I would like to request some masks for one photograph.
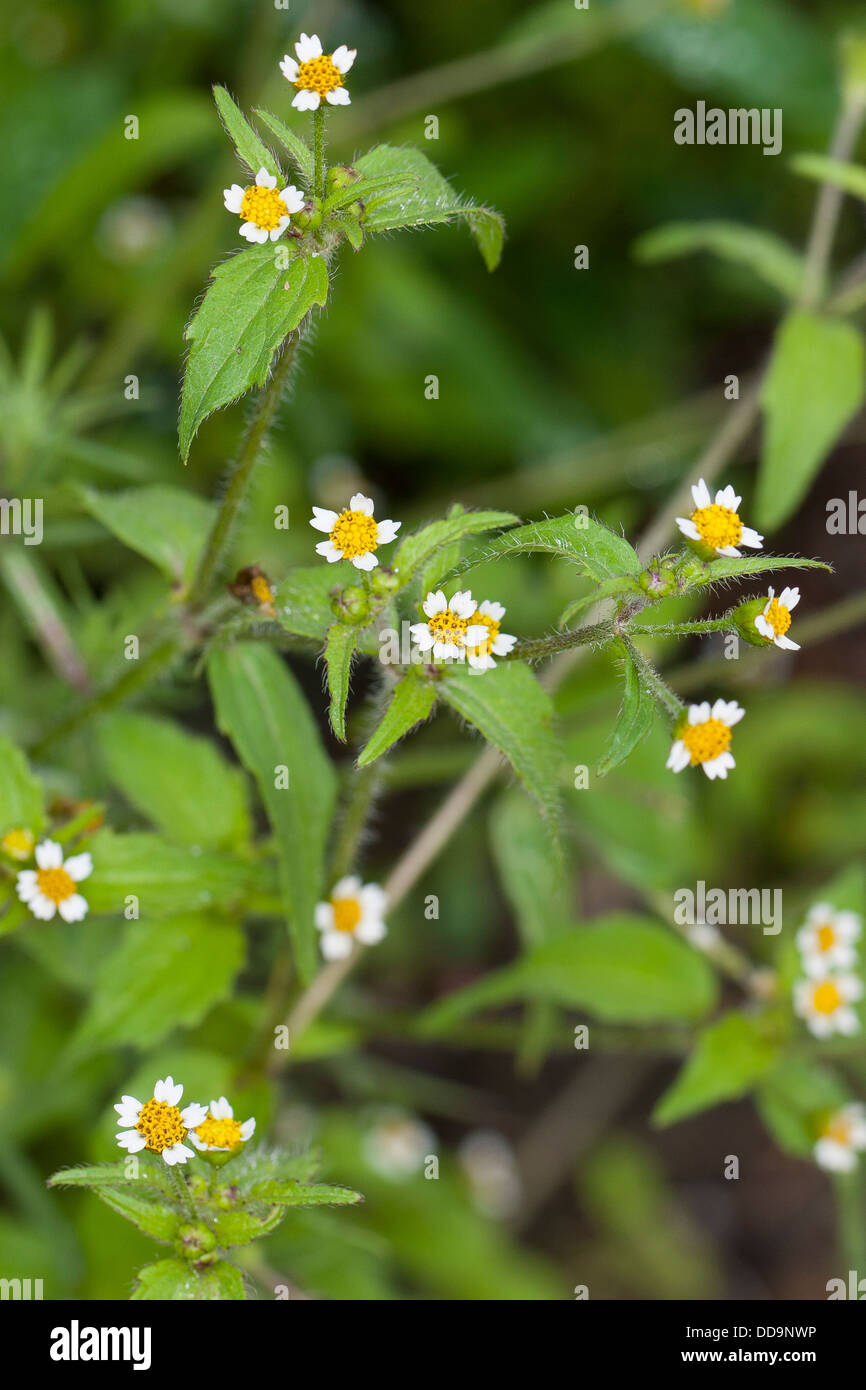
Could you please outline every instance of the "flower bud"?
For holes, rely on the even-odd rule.
[[[333,166],[326,173],[326,187],[329,192],[345,187],[359,180],[361,176],[358,171],[350,166]]]
[[[214,1233],[202,1223],[190,1223],[180,1227],[177,1233],[177,1247],[180,1254],[185,1258],[192,1261],[198,1261],[215,1249],[217,1243]]]
[[[388,595],[396,591],[400,585],[400,579],[395,571],[387,567],[379,566],[372,572],[370,586],[372,593],[379,595]]]
[[[768,598],[764,597],[744,602],[738,606],[733,615],[733,620],[739,634],[747,643],[757,646],[764,646],[772,645],[771,640],[765,637],[760,633],[755,625],[755,618],[764,611],[767,606]]]
[[[370,599],[366,590],[359,586],[350,586],[340,591],[336,591],[331,600],[331,610],[340,621],[348,625],[359,625],[365,622],[370,616]]]
[[[650,597],[661,598],[676,592],[678,587],[677,574],[674,563],[671,559],[660,560],[656,558],[639,577],[640,586]]]

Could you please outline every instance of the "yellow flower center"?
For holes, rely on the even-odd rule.
[[[273,602],[274,595],[268,583],[261,575],[256,575],[251,582],[251,591],[261,606],[270,606]]]
[[[729,748],[731,740],[731,729],[718,719],[712,718],[701,724],[687,724],[680,736],[690,754],[692,766],[714,760]]]
[[[836,940],[835,931],[831,925],[826,924],[819,927],[816,932],[819,949],[822,951],[829,951],[834,945]]]
[[[241,1141],[241,1124],[233,1118],[216,1119],[212,1114],[208,1113],[207,1117],[194,1131],[201,1141],[211,1146],[226,1149],[235,1148]]]
[[[462,619],[449,608],[428,619],[428,627],[435,640],[442,643],[450,643],[460,647],[464,646],[464,634],[469,624],[467,619]]]
[[[37,883],[41,894],[56,904],[59,904],[77,892],[76,884],[63,867],[48,869],[38,869],[36,873]]]
[[[474,647],[468,647],[467,651],[474,656],[484,656],[490,654],[493,642],[500,632],[500,623],[488,614],[477,612],[473,616],[472,621],[473,625],[485,625],[488,629],[488,635]]]
[[[792,619],[789,610],[780,604],[774,596],[764,615],[766,621],[772,628],[776,637],[785,634],[791,625]]]
[[[35,836],[31,830],[23,828],[15,828],[7,832],[0,841],[0,845],[5,853],[18,860],[25,860],[30,857],[35,843]]]
[[[333,62],[330,55],[323,55],[317,58],[300,63],[298,76],[294,84],[298,89],[316,92],[322,97],[343,85],[343,75]]]
[[[177,1107],[152,1098],[146,1102],[142,1109],[135,1129],[145,1137],[147,1150],[158,1154],[184,1139],[187,1132]]]
[[[816,1012],[828,1015],[834,1013],[843,1002],[836,984],[829,980],[825,980],[814,988],[812,1003]]]
[[[714,550],[739,544],[743,528],[738,514],[717,504],[713,504],[707,507],[699,509],[692,514],[691,520],[698,530],[705,544]]]
[[[355,898],[344,898],[342,899],[331,899],[334,916],[334,925],[337,931],[349,933],[353,932],[361,919],[361,910],[360,903]]]
[[[346,509],[340,514],[330,535],[330,540],[336,548],[342,551],[345,558],[350,560],[369,552],[375,552],[377,545],[377,524],[374,518],[360,511],[354,511]]]
[[[252,222],[260,228],[269,231],[276,229],[282,219],[288,216],[288,210],[277,189],[252,185],[245,190],[240,213],[241,218],[247,222]]]

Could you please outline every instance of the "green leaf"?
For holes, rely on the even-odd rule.
[[[129,1221],[147,1236],[162,1242],[170,1242],[175,1236],[179,1225],[183,1224],[183,1218],[176,1212],[161,1203],[149,1201],[129,1191],[112,1188],[98,1188],[97,1194],[101,1200],[115,1212]]]
[[[30,829],[36,835],[44,823],[43,794],[41,784],[31,772],[25,755],[7,738],[0,738],[0,836],[12,829]]]
[[[520,779],[539,804],[542,814],[555,823],[558,815],[560,782],[564,756],[554,730],[552,703],[549,696],[526,665],[517,661],[501,662],[493,669],[478,673],[469,667],[459,667],[447,672],[438,685],[439,694],[457,713],[479,730],[487,740],[506,756]]]
[[[245,958],[245,937],[237,925],[202,915],[131,924],[120,947],[106,960],[98,972],[87,1008],[69,1044],[71,1053],[78,1055],[96,1049],[128,1042],[144,1050],[178,1027],[190,1027],[200,1022],[214,1005],[228,995]]]
[[[337,189],[327,197],[322,208],[324,214],[335,212],[356,202],[370,199],[373,195],[387,190],[406,189],[413,186],[412,180],[387,175],[377,178],[363,178]]]
[[[364,232],[362,226],[351,213],[336,213],[335,218],[344,235],[356,252],[362,248],[364,241]]]
[[[282,1206],[299,1207],[349,1205],[363,1201],[362,1194],[354,1190],[338,1186],[266,1179],[254,1185],[249,1192],[252,1197]]]
[[[399,575],[402,585],[406,585],[421,567],[427,565],[435,554],[461,538],[516,524],[520,519],[509,512],[493,511],[466,511],[456,506],[446,519],[431,523],[401,541],[394,556],[393,567]]]
[[[539,946],[515,964],[487,975],[483,980],[447,997],[427,1012],[422,1021],[422,1031],[431,1034],[446,1030],[454,1023],[479,1009],[507,1004],[519,999],[542,999],[579,1009],[603,1021],[642,1024],[703,1018],[712,1006],[717,988],[713,971],[705,959],[669,930],[653,922],[627,914],[614,914],[563,934]]]
[[[97,728],[97,738],[109,777],[136,809],[174,842],[205,847],[233,846],[249,837],[249,823],[246,782],[242,772],[228,764],[210,741],[193,735],[168,721],[137,713],[116,713],[103,716]]]
[[[239,643],[225,650],[214,650],[207,665],[219,728],[233,743],[243,764],[255,777],[273,829],[279,855],[282,889],[288,912],[298,969],[305,980],[312,978],[317,960],[314,908],[321,896],[325,851],[336,791],[334,770],[323,749],[311,712],[288,668],[272,650],[260,644]],[[288,770],[288,787],[276,786],[280,767]]]
[[[84,508],[125,545],[152,562],[174,584],[184,583],[191,578],[212,525],[215,513],[213,504],[182,489],[160,484],[104,494],[90,488],[80,489],[79,496]]]
[[[321,1165],[321,1158],[318,1152],[311,1150],[298,1154],[289,1154],[280,1150],[268,1151],[257,1148],[245,1150],[232,1161],[232,1182],[238,1185],[246,1195],[250,1195],[254,1186],[267,1180],[276,1180],[299,1183],[307,1183],[314,1177]]]
[[[624,670],[624,682],[623,701],[613,733],[597,769],[598,777],[604,777],[625,761],[634,750],[648,735],[653,725],[656,712],[656,703],[652,693],[642,681],[633,661],[626,655]]]
[[[271,175],[280,176],[280,169],[273,155],[263,143],[225,88],[215,84],[213,94],[223,125],[241,160],[254,177],[263,166]]]
[[[280,142],[292,158],[306,181],[307,187],[303,192],[310,192],[314,181],[314,159],[313,152],[307,143],[276,116],[262,108],[255,108],[254,113]]]
[[[89,1165],[59,1170],[48,1179],[48,1187],[81,1187],[90,1188],[124,1186],[134,1181],[138,1184],[139,1180],[131,1179],[125,1171],[126,1165],[123,1160],[116,1163],[103,1165]]]
[[[835,1072],[805,1060],[786,1057],[761,1084],[756,1093],[756,1105],[762,1120],[781,1149],[800,1158],[810,1158],[818,1135],[820,1119],[828,1112],[840,1108],[852,1099]]]
[[[477,566],[510,554],[541,552],[560,556],[575,562],[585,574],[599,582],[615,579],[622,580],[623,590],[633,587],[627,580],[641,574],[642,565],[633,547],[622,537],[583,513],[567,513],[563,516],[525,525],[495,538],[459,564],[449,577],[454,578]]]
[[[346,725],[345,714],[350,685],[351,669],[358,638],[358,628],[338,622],[329,627],[324,651],[330,697],[329,715],[332,728],[339,741],[346,742]]]
[[[653,1122],[665,1126],[722,1102],[737,1099],[748,1093],[772,1068],[778,1056],[778,1048],[762,1032],[758,1021],[733,1010],[701,1033],[690,1057],[653,1111]]]
[[[601,583],[590,593],[573,601],[564,609],[557,622],[557,628],[566,629],[578,615],[604,598],[631,593],[641,593],[640,585],[624,576],[616,576]]]
[[[811,568],[832,571],[832,567],[825,562],[796,556],[774,556],[763,554],[755,556],[727,557],[720,557],[705,564],[702,571],[688,576],[686,588],[697,587],[731,578],[791,568]]]
[[[259,1212],[252,1208],[219,1212],[213,1218],[210,1223],[221,1247],[226,1248],[248,1244],[268,1234],[276,1228],[284,1218],[285,1212],[282,1206],[272,1205],[270,1210]]]
[[[816,154],[800,154],[793,157],[790,163],[794,172],[822,184],[829,184],[866,201],[866,168],[853,164]]]
[[[366,767],[387,752],[412,729],[430,716],[436,701],[436,685],[423,677],[417,669],[411,667],[396,684],[382,719],[358,757],[357,766]]]
[[[462,199],[452,189],[449,184],[422,152],[411,147],[381,145],[374,148],[355,162],[355,168],[366,178],[392,177],[407,181],[406,185],[377,199],[366,208],[363,224],[367,231],[376,232],[449,222],[457,218],[465,220],[478,246],[488,270],[495,269],[501,257],[504,238],[504,222],[500,214]]]
[[[135,1301],[242,1301],[246,1298],[242,1273],[226,1261],[219,1261],[198,1270],[190,1262],[175,1257],[156,1262],[141,1269],[138,1274],[136,1286],[130,1297]]]
[[[332,594],[356,582],[358,574],[350,562],[342,561],[332,564],[324,562],[313,567],[292,569],[275,591],[275,613],[280,625],[293,634],[321,642],[334,619],[331,603]]]
[[[325,306],[329,285],[326,263],[320,255],[294,256],[286,270],[282,257],[291,249],[281,243],[256,246],[237,253],[215,268],[210,285],[184,333],[191,346],[185,371],[179,427],[180,452],[185,461],[197,430],[207,416],[265,382],[279,347],[315,305]]]
[[[119,835],[104,828],[89,843],[94,869],[83,890],[93,914],[121,914],[131,894],[138,898],[141,916],[145,918],[172,916],[193,911],[232,907],[241,903],[252,886],[253,872],[249,866],[221,854],[207,852],[197,853],[193,849],[169,843],[157,835],[145,833]]]
[[[703,222],[677,222],[654,229],[637,239],[634,250],[636,258],[643,263],[657,263],[703,251],[707,251],[730,263],[747,266],[761,279],[788,299],[795,299],[800,291],[803,274],[803,260],[800,254],[778,237],[763,230],[726,221],[707,221]]]
[[[866,356],[862,334],[850,324],[802,311],[789,314],[778,331],[761,396],[766,428],[756,496],[756,519],[758,527],[777,528],[795,511],[830,450],[862,404],[866,387]]]
[[[491,844],[500,879],[516,920],[521,940],[526,948],[532,948],[564,931],[570,921],[571,913],[562,853],[532,803],[520,792],[508,791],[496,804],[490,820]]]

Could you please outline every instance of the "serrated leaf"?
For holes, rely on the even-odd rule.
[[[359,251],[364,243],[364,231],[360,224],[351,213],[337,213],[336,219],[344,235],[355,251]]]
[[[25,755],[8,738],[0,738],[0,836],[12,829],[29,829],[35,833],[39,832],[44,823],[43,795],[41,783],[31,771]]]
[[[515,916],[521,940],[525,947],[531,948],[565,931],[571,914],[562,852],[530,800],[513,789],[500,798],[491,816],[490,825],[491,844],[500,879]]]
[[[699,252],[705,251],[733,264],[746,266],[767,284],[782,294],[786,300],[795,300],[801,288],[803,273],[803,257],[780,238],[761,229],[726,221],[712,220],[700,222],[676,222],[652,230],[639,238],[634,246],[635,258],[644,263],[657,263]]]
[[[147,919],[217,908],[230,908],[241,902],[253,883],[253,872],[248,865],[231,859],[223,853],[202,852],[170,843],[155,834],[141,833],[121,835],[104,828],[89,843],[94,868],[83,889],[92,914],[122,914],[130,895],[137,897],[141,916]]]
[[[527,666],[517,661],[499,662],[494,669],[478,673],[468,666],[448,671],[438,685],[438,693],[454,710],[482,733],[484,737],[508,759],[520,779],[538,803],[542,813],[555,825],[559,807],[559,787],[564,756],[554,730],[553,707],[549,696]]]
[[[231,1172],[233,1180],[247,1196],[255,1184],[269,1180],[307,1183],[314,1177],[321,1165],[321,1156],[317,1151],[309,1150],[299,1154],[290,1154],[277,1150],[271,1151],[255,1148],[244,1151],[233,1160]]]
[[[314,925],[314,909],[322,894],[325,850],[336,793],[334,768],[324,752],[311,712],[288,667],[264,644],[238,643],[226,650],[213,650],[208,662],[208,672],[219,728],[233,742],[242,763],[255,778],[273,830],[278,851],[283,898],[286,903],[298,970],[305,981],[311,978],[317,963],[317,935]],[[278,767],[288,769],[288,788],[275,786]]]
[[[690,1057],[653,1111],[653,1122],[665,1126],[722,1102],[737,1099],[746,1094],[773,1068],[778,1056],[778,1047],[764,1036],[757,1021],[743,1014],[733,1011],[701,1033]]]
[[[217,85],[213,87],[214,98],[224,127],[236,150],[239,157],[254,177],[263,166],[271,175],[279,176],[281,171],[272,153],[263,143],[225,88]]]
[[[622,578],[625,590],[631,586],[626,581],[641,574],[642,566],[635,550],[625,539],[583,513],[567,513],[562,516],[528,524],[507,532],[481,547],[455,567],[450,578],[455,578],[480,564],[511,554],[542,552],[559,556],[577,563],[583,573],[600,582]]]
[[[172,841],[206,847],[237,844],[248,837],[249,821],[245,778],[238,768],[229,765],[209,740],[192,735],[177,725],[149,715],[125,712],[103,715],[95,733],[110,779],[136,808]]]
[[[173,584],[181,584],[191,578],[213,523],[215,512],[213,504],[182,489],[160,484],[108,493],[84,487],[79,494],[83,507],[125,545],[152,562]]]
[[[392,177],[406,179],[407,186],[378,198],[367,207],[363,221],[366,230],[374,232],[448,222],[460,217],[466,221],[489,271],[495,269],[500,259],[504,240],[504,222],[500,214],[491,209],[481,207],[459,197],[438,170],[421,151],[413,148],[379,145],[355,162],[355,168],[366,178]]]
[[[613,732],[597,769],[598,777],[604,777],[625,761],[634,750],[648,735],[654,723],[656,712],[656,702],[651,691],[641,682],[639,674],[632,660],[626,656],[624,672],[623,702]]]
[[[519,518],[508,512],[494,511],[465,511],[461,508],[455,508],[447,518],[429,524],[418,531],[402,539],[394,555],[393,567],[400,577],[401,584],[405,586],[422,566],[426,565],[437,552],[456,541],[469,536],[514,525],[518,522]]]
[[[130,1178],[126,1172],[126,1162],[120,1161],[112,1164],[100,1165],[89,1165],[59,1170],[48,1179],[48,1187],[79,1187],[90,1188],[124,1186],[132,1182],[139,1183],[140,1180]]]
[[[406,189],[412,186],[412,180],[387,175],[377,178],[363,178],[337,189],[327,197],[322,207],[323,214],[330,214],[354,203],[371,198],[375,194],[388,190]]]
[[[268,1234],[276,1228],[285,1217],[285,1209],[279,1205],[271,1205],[270,1210],[258,1212],[253,1209],[219,1212],[211,1219],[210,1224],[222,1248],[229,1248],[247,1244]]]
[[[346,725],[345,714],[349,691],[352,662],[356,651],[358,632],[357,628],[338,622],[329,627],[324,651],[330,699],[329,715],[332,728],[339,741],[346,742]]]
[[[275,595],[275,612],[278,623],[292,634],[313,639],[321,642],[334,619],[331,603],[332,595],[357,581],[358,573],[349,561],[340,561],[332,564],[323,563],[313,567],[301,567],[292,569],[277,587]]]
[[[169,1258],[144,1267],[138,1273],[136,1286],[130,1297],[134,1301],[242,1301],[246,1298],[242,1273],[226,1261],[218,1261],[198,1271],[191,1262],[177,1258]]]
[[[687,587],[696,587],[728,579],[791,568],[811,568],[832,571],[832,566],[822,561],[795,556],[774,556],[761,554],[755,556],[723,557],[707,562],[702,572],[688,577]]]
[[[282,1181],[271,1179],[265,1179],[250,1188],[250,1195],[254,1198],[287,1207],[308,1207],[324,1205],[330,1206],[355,1204],[364,1200],[362,1194],[349,1188],[324,1184],[313,1184],[291,1181]]]
[[[862,405],[866,388],[866,350],[861,332],[849,323],[798,310],[787,317],[778,330],[762,392],[765,431],[755,506],[757,526],[772,529],[779,527],[795,511],[839,436]]]
[[[412,729],[429,717],[436,702],[436,687],[433,682],[426,680],[415,668],[410,668],[396,684],[382,719],[356,761],[359,768],[367,766],[388,751]]]
[[[312,149],[301,137],[276,116],[262,108],[255,108],[254,113],[280,142],[290,155],[307,183],[306,193],[311,192],[314,179],[314,158]]]
[[[169,1242],[175,1237],[177,1230],[184,1220],[178,1213],[161,1203],[148,1201],[130,1191],[114,1188],[98,1188],[95,1192],[101,1200],[115,1212],[129,1221],[147,1236],[162,1242]]]
[[[279,347],[314,307],[326,305],[329,283],[326,263],[320,255],[294,255],[287,268],[280,261],[289,248],[283,242],[252,247],[236,254],[215,268],[205,295],[186,328],[185,338],[191,345],[184,377],[179,428],[180,453],[185,461],[194,436],[207,416],[265,382]]]
[[[715,975],[706,960],[669,930],[653,922],[626,914],[613,914],[547,941],[517,962],[440,1001],[421,1018],[422,1033],[445,1032],[453,1023],[483,1008],[494,1007],[522,999],[540,999],[575,1008],[604,1021],[642,1024],[702,1018],[712,1006],[716,992]]]
[[[641,593],[640,585],[627,577],[623,576],[609,579],[602,582],[592,592],[573,601],[564,609],[557,622],[557,627],[565,630],[577,616],[604,598],[633,593]]]
[[[87,1008],[69,1044],[71,1054],[79,1056],[94,1049],[128,1042],[144,1050],[178,1027],[196,1025],[216,1003],[227,996],[245,958],[245,937],[238,926],[211,916],[178,917],[167,921],[131,923],[122,944],[103,964],[96,977]]]

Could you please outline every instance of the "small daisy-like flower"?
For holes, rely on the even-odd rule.
[[[777,599],[773,587],[768,587],[768,597],[766,606],[762,612],[755,617],[754,624],[761,636],[778,647],[787,650],[800,650],[799,645],[789,639],[786,635],[791,625],[791,612],[800,601],[799,588],[785,588]]]
[[[837,1172],[851,1172],[857,1167],[857,1153],[866,1150],[866,1107],[858,1102],[844,1106],[826,1116],[820,1135],[814,1147],[814,1159],[824,1169]]]
[[[374,518],[374,501],[360,493],[352,496],[348,507],[340,513],[314,506],[310,525],[316,530],[328,533],[328,540],[316,544],[316,553],[326,558],[330,564],[346,558],[359,570],[370,571],[379,564],[376,552],[379,545],[390,543],[394,540],[402,523],[386,520],[377,523]]]
[[[11,858],[20,861],[25,861],[31,857],[35,843],[35,837],[31,829],[20,827],[16,827],[6,832],[0,841],[0,849]]]
[[[207,1108],[198,1103],[188,1104],[182,1111],[178,1108],[183,1092],[183,1085],[174,1083],[172,1076],[156,1082],[152,1098],[143,1104],[131,1096],[124,1095],[120,1103],[114,1106],[118,1116],[117,1145],[132,1154],[145,1149],[161,1156],[168,1166],[185,1162],[195,1154],[184,1142],[190,1132],[204,1122],[208,1114]]]
[[[728,770],[735,767],[735,760],[730,752],[731,730],[745,715],[745,711],[734,701],[719,699],[711,707],[708,701],[689,707],[687,720],[679,730],[665,766],[678,773],[688,766],[702,765],[705,773],[710,779],[726,778]]]
[[[339,880],[334,887],[328,900],[316,905],[314,923],[322,934],[321,943],[323,956],[330,961],[350,954],[354,940],[365,946],[377,944],[386,936],[385,922],[386,896],[381,887],[373,883],[363,885],[360,876],[352,875]]]
[[[271,617],[275,615],[273,587],[268,577],[259,565],[252,565],[239,570],[234,580],[228,587],[230,592],[243,603],[257,609],[262,616]]]
[[[516,637],[500,632],[501,621],[505,614],[505,608],[497,602],[484,600],[478,606],[473,616],[473,625],[483,624],[487,630],[485,640],[474,646],[466,645],[466,656],[470,666],[481,671],[495,668],[494,655],[505,655],[511,651],[517,641]]]
[[[230,1152],[251,1138],[255,1130],[256,1122],[253,1117],[241,1123],[234,1119],[232,1107],[224,1096],[210,1102],[210,1108],[202,1122],[189,1132],[189,1140],[199,1151],[214,1152]]]
[[[85,899],[77,890],[77,885],[92,873],[92,857],[87,851],[64,860],[61,844],[46,839],[35,848],[36,870],[21,870],[17,876],[17,891],[19,899],[26,904],[37,919],[49,921],[58,913],[68,923],[80,921],[86,916],[88,905]]]
[[[848,911],[838,911],[828,904],[818,903],[809,910],[804,924],[797,933],[796,942],[800,952],[805,973],[813,977],[819,977],[837,969],[849,970],[855,963],[857,953],[854,945],[861,933],[861,920],[856,913]]]
[[[742,545],[757,549],[763,548],[763,537],[750,528],[744,527],[737,511],[741,501],[730,485],[716,492],[714,502],[705,481],[701,480],[691,488],[696,509],[689,518],[677,517],[677,526],[686,537],[707,547],[722,556],[739,557],[740,551],[737,546]]]
[[[457,1156],[469,1182],[474,1203],[484,1214],[494,1219],[506,1219],[515,1213],[520,1201],[522,1186],[519,1169],[513,1148],[500,1133],[484,1130],[469,1134],[460,1143]]]
[[[477,614],[478,606],[469,591],[455,593],[450,600],[446,600],[443,590],[428,593],[422,606],[428,621],[410,625],[411,638],[422,653],[431,652],[433,659],[465,659],[468,649],[478,649],[490,638],[490,628],[487,622],[481,621]]]
[[[388,1107],[379,1113],[375,1121],[365,1133],[362,1146],[365,1160],[374,1171],[393,1181],[403,1181],[420,1171],[435,1142],[433,1131],[422,1121],[412,1114],[397,1107]]]
[[[254,184],[244,188],[236,183],[224,190],[224,204],[227,210],[243,218],[239,234],[252,243],[264,243],[277,240],[290,224],[291,215],[300,212],[305,204],[305,196],[294,185],[290,185],[277,192],[277,178],[263,167],[258,171]]]
[[[826,974],[797,982],[794,988],[794,1010],[806,1023],[813,1035],[819,1038],[826,1038],[837,1032],[847,1036],[856,1034],[860,1027],[858,1016],[852,1005],[862,997],[864,985],[856,975],[846,973]]]
[[[358,51],[341,44],[331,55],[325,55],[319,36],[302,34],[295,45],[296,59],[286,54],[279,66],[285,78],[298,89],[291,105],[300,110],[317,110],[323,100],[332,105],[350,105],[350,94],[343,84],[343,77],[350,71]]]

